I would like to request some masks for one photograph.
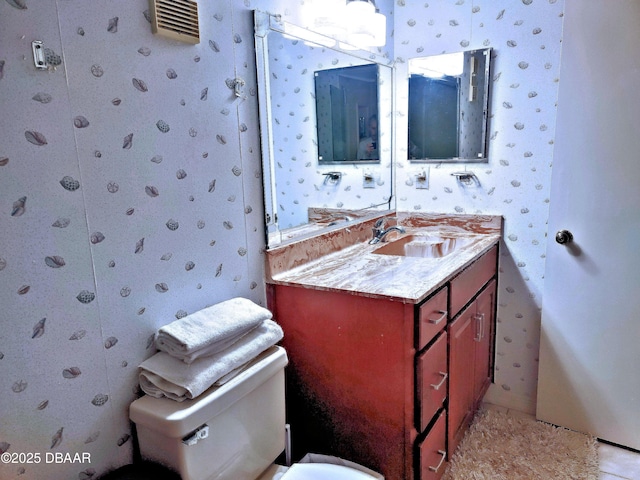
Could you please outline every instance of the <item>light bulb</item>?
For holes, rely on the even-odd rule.
[[[376,12],[373,18],[373,26],[374,40],[371,46],[383,47],[386,43],[386,18],[383,14]]]
[[[386,30],[386,19],[383,14],[376,13],[375,6],[367,0],[353,0],[347,4],[345,11],[347,12],[346,19],[348,32],[347,39],[348,42],[358,47],[381,46],[385,44]]]

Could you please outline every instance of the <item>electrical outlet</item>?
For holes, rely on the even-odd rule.
[[[426,170],[421,171],[423,172],[418,173],[415,177],[415,183],[416,189],[428,189],[429,187],[429,182],[428,175]]]
[[[376,184],[375,179],[373,175],[369,173],[364,173],[363,180],[363,188],[375,188]]]

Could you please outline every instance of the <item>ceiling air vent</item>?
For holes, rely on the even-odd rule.
[[[151,21],[153,33],[176,40],[193,44],[197,44],[200,42],[199,33],[198,10],[196,1],[191,0],[150,0]]]

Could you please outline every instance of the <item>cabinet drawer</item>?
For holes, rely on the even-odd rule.
[[[447,333],[443,332],[441,336],[436,340],[432,346],[418,357],[417,366],[417,391],[418,405],[416,410],[419,417],[415,420],[420,433],[426,428],[437,411],[441,408],[447,395],[448,387],[447,339]]]
[[[471,299],[490,278],[496,274],[497,251],[499,247],[495,246],[452,280],[450,285],[451,291],[450,315],[452,319]]]
[[[444,409],[440,414],[438,419],[429,433],[420,445],[419,449],[420,465],[420,480],[438,480],[442,477],[447,465],[445,460],[447,455],[445,448],[446,438],[446,414]]]
[[[425,347],[447,324],[448,310],[447,305],[448,287],[445,287],[432,297],[419,308],[418,342],[417,349],[419,351]]]

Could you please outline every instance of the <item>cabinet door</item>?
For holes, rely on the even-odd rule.
[[[438,410],[442,407],[447,395],[447,382],[448,376],[447,353],[447,333],[443,332],[441,336],[424,352],[418,357],[417,364],[418,414],[417,425],[419,433],[424,431]]]
[[[437,480],[441,478],[446,468],[446,458],[447,454],[445,445],[446,439],[445,430],[446,432],[446,416],[443,410],[438,419],[427,436],[420,445],[419,450],[420,460],[420,480]]]
[[[476,324],[475,317],[475,303],[471,303],[449,327],[450,346],[449,353],[449,395],[448,446],[449,456],[453,453],[466,430],[467,426],[471,420],[474,404],[474,373]]]
[[[474,384],[474,398],[477,404],[481,400],[491,381],[492,332],[495,300],[496,292],[496,284],[493,280],[482,293],[477,298],[475,303],[476,307],[475,322],[476,322],[475,341]]]

